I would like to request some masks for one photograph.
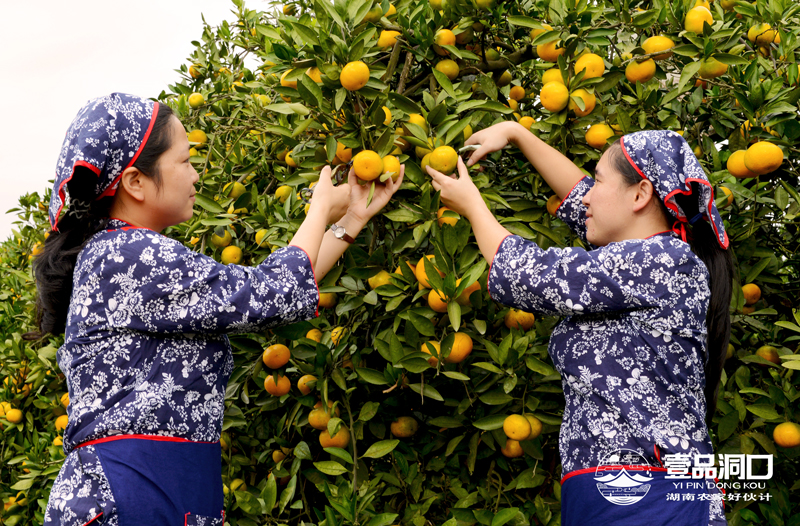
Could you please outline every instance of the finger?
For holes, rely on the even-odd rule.
[[[441,181],[441,178],[442,179],[448,176],[446,176],[440,172],[434,169],[429,165],[425,167],[428,173],[434,181]]]
[[[432,181],[432,186],[436,192],[441,190],[441,186],[437,181],[433,180]]]
[[[472,135],[466,140],[464,144],[467,145],[480,144],[480,142],[479,138],[481,134],[481,132],[477,132]]]
[[[467,167],[464,163],[462,158],[459,157],[457,160],[457,167],[459,178],[461,178],[465,177],[469,179],[471,179]],[[455,178],[455,174],[453,177]]]
[[[471,166],[480,160],[488,153],[489,149],[487,145],[481,145],[481,147],[473,152],[470,157],[467,163],[468,166]]]
[[[331,181],[331,178],[332,170],[330,165],[326,165],[320,172],[320,176],[318,184],[320,183],[324,180],[329,181]]]
[[[398,178],[395,182],[393,182],[392,190],[392,194],[394,194],[400,187],[404,179],[405,165],[403,164],[400,168],[400,174]]]

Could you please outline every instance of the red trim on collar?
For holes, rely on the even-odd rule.
[[[96,201],[104,197],[115,195],[116,191],[115,185],[117,184],[121,177],[122,173],[126,169],[133,165],[145,146],[148,140],[156,119],[158,113],[159,103],[155,101],[150,122],[139,148],[133,157],[117,177],[101,195],[96,198]]]
[[[136,439],[158,441],[187,443],[208,444],[218,443],[218,441],[214,442],[206,441],[192,441],[184,438],[159,435],[131,434],[126,434],[122,435],[118,435],[101,438],[84,442],[74,447],[74,450],[85,446],[114,441],[128,439]]]
[[[674,233],[674,230],[666,230],[664,231],[658,232],[646,237],[645,239],[649,239],[649,238],[662,234]]]
[[[668,472],[667,468],[645,465],[610,465],[602,467],[612,469],[625,469],[631,471],[649,471]],[[574,476],[592,473],[596,472],[598,468],[596,466],[591,468],[586,468],[572,471],[562,477],[561,482],[562,486],[565,481]]]
[[[87,522],[82,525],[85,526],[86,526],[93,522],[100,517],[103,516],[103,512],[100,512],[100,513],[91,519]]]
[[[562,198],[559,199],[561,199],[558,207],[557,207],[555,212],[557,213],[560,208],[563,204],[566,199],[574,190],[576,186],[586,178],[589,177],[584,175],[582,178],[577,181],[566,195]]]

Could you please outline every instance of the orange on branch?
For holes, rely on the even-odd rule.
[[[569,102],[570,97],[568,88],[563,83],[555,82],[551,82],[545,85],[544,85],[540,93],[540,100],[545,109],[555,113],[564,109]]]
[[[563,54],[565,50],[563,47],[557,47],[556,40],[548,43],[544,44],[537,45],[536,50],[539,58],[547,62],[557,62],[559,56]]]
[[[436,312],[443,313],[447,312],[447,306],[449,299],[441,295],[437,290],[431,289],[428,294],[428,304],[430,308]]]
[[[354,156],[353,161],[353,166],[356,176],[360,179],[366,181],[371,181],[379,177],[383,172],[383,162],[381,157],[375,152],[371,150],[363,150]]]
[[[586,140],[589,145],[597,149],[603,149],[607,144],[607,139],[608,139],[614,136],[614,130],[608,125],[604,123],[591,125],[585,136]]]
[[[585,71],[583,79],[587,79],[601,77],[605,70],[605,65],[603,59],[598,54],[588,53],[579,57],[575,64],[575,71],[576,75],[581,71]]]
[[[370,74],[369,67],[362,61],[348,62],[341,71],[339,79],[342,86],[349,91],[357,91],[366,85],[369,80]]]
[[[772,143],[764,141],[759,141],[748,148],[745,153],[744,162],[746,168],[752,172],[760,175],[772,172],[778,169],[783,162],[784,154],[780,147]]]
[[[576,90],[571,93],[571,97],[577,97],[583,100],[584,108],[582,111],[577,103],[570,99],[569,105],[569,109],[573,111],[577,116],[582,117],[591,113],[594,109],[596,105],[596,99],[595,95],[582,88]]]
[[[473,349],[473,339],[468,335],[461,332],[456,332],[454,335],[454,341],[449,355],[445,359],[445,363],[460,363],[470,355]]]
[[[643,83],[652,79],[655,75],[656,69],[656,65],[654,59],[648,59],[642,62],[630,61],[626,67],[625,74],[628,81],[634,83],[639,82]]]
[[[425,270],[424,259],[427,258],[435,265],[435,255],[431,254],[423,257],[418,262],[415,267],[415,272],[417,279],[422,287],[427,288],[431,288],[431,285]],[[446,275],[446,274],[437,268],[437,271],[442,278]]]
[[[273,369],[281,368],[287,364],[291,356],[289,348],[282,344],[274,344],[265,349],[262,355],[262,360],[265,365],[270,368]]]
[[[280,375],[279,374],[277,384],[275,381],[273,375],[269,375],[266,379],[264,385],[266,391],[273,396],[282,396],[290,392],[291,387],[291,383],[288,377]]]
[[[669,58],[673,53],[671,50],[675,45],[674,41],[667,37],[659,35],[648,38],[642,45],[642,47],[645,51],[646,54],[651,54],[659,52],[664,52],[652,57],[655,60],[663,60]]]
[[[342,426],[336,434],[332,438],[327,430],[322,431],[319,438],[319,443],[324,448],[331,447],[346,448],[350,441],[350,433],[346,427]]]

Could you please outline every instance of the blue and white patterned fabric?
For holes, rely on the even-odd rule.
[[[600,459],[619,448],[631,449],[655,461],[654,446],[659,446],[662,455],[671,453],[706,454],[713,452],[705,421],[704,370],[706,359],[706,316],[710,295],[708,270],[687,244],[668,231],[643,239],[631,239],[589,251],[579,248],[551,248],[546,251],[518,236],[508,236],[501,242],[490,269],[488,288],[494,301],[530,312],[565,316],[550,336],[549,353],[562,377],[566,403],[560,434],[560,450],[564,475],[575,470],[597,466]],[[585,240],[585,208],[580,201],[594,183],[588,176],[575,186],[559,207],[557,215]]]
[[[92,500],[102,486],[101,482],[88,487],[90,479],[102,480],[73,455],[88,455],[84,442],[126,434],[181,438],[194,442],[218,442],[221,433],[225,393],[233,362],[227,333],[251,332],[316,317],[319,294],[309,256],[299,247],[289,246],[276,251],[257,267],[226,265],[190,250],[179,242],[148,229],[134,227],[118,219],[110,219],[107,229],[90,237],[77,259],[64,344],[57,352],[57,361],[66,378],[69,390],[68,423],[64,436],[65,461],[49,505],[69,508],[73,504],[83,511],[82,516],[51,524],[77,524],[97,506],[84,510],[80,501],[69,502],[66,495]],[[89,487],[71,494],[68,488]]]
[[[78,113],[68,129],[59,155],[49,209],[51,228],[57,231],[57,223],[68,194],[68,182],[72,179],[76,166],[88,167],[97,176],[93,196],[98,198],[114,194],[119,183],[119,178],[123,171],[134,163],[146,142],[158,112],[158,103],[136,96],[119,93],[114,94],[90,100]]]
[[[640,175],[652,183],[656,191],[672,214],[679,223],[678,227],[685,241],[685,223],[698,219],[688,217],[675,200],[675,195],[679,193],[691,195],[694,191],[692,183],[696,184],[699,191],[695,196],[702,219],[709,221],[716,234],[721,248],[728,248],[729,242],[722,219],[714,201],[713,189],[703,169],[686,140],[674,131],[662,130],[649,130],[629,134],[622,137],[621,146],[626,157]]]

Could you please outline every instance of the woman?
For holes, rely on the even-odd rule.
[[[706,424],[713,413],[730,330],[728,308],[731,295],[732,265],[722,220],[714,204],[712,188],[686,141],[673,131],[647,131],[626,135],[608,148],[597,164],[594,179],[586,176],[565,157],[516,123],[506,122],[474,134],[466,143],[482,145],[470,156],[469,165],[511,143],[516,144],[562,200],[556,214],[586,242],[598,248],[589,251],[576,247],[543,249],[503,228],[485,205],[462,160],[458,162],[459,178],[447,177],[429,168],[434,189],[440,190],[443,204],[469,219],[481,252],[490,263],[488,289],[495,301],[531,312],[566,316],[552,333],[548,352],[561,375],[566,402],[559,443],[562,466],[562,524],[726,524],[718,491],[704,487],[689,497],[671,496],[677,492],[662,462],[666,455],[712,455],[713,451]]]
[[[333,187],[330,166],[323,169],[307,216],[288,246],[276,251],[257,267],[225,266],[159,233],[192,217],[197,174],[189,159],[189,144],[183,126],[166,105],[129,95],[116,93],[87,102],[70,126],[58,162],[50,209],[52,232],[35,264],[40,331],[55,334],[65,331],[65,342],[56,355],[69,387],[68,425],[63,436],[66,460],[54,484],[45,515],[46,525],[116,524],[224,524],[219,437],[223,419],[225,390],[233,363],[227,333],[253,331],[314,317],[319,299],[318,281],[330,270],[368,220],[383,207],[402,182],[403,168],[397,182],[380,186],[367,209],[367,190],[353,183]],[[65,215],[59,219],[68,191],[71,200]],[[325,231],[327,224],[338,222],[337,234]]]

